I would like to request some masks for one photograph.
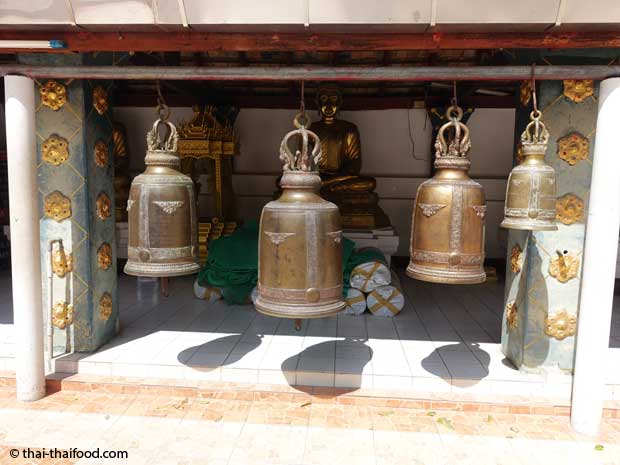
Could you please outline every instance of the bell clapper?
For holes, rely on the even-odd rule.
[[[301,331],[302,325],[302,320],[298,318],[294,320],[294,323],[295,331]]]
[[[162,295],[167,298],[169,295],[169,278],[167,277],[161,277],[160,280],[160,290]]]

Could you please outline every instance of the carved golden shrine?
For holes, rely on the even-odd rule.
[[[179,134],[178,151],[182,163],[181,168],[184,173],[190,175],[199,192],[197,180],[200,174],[195,160],[206,159],[213,161],[213,171],[212,175],[214,179],[213,192],[215,203],[215,215],[219,218],[234,219],[235,214],[233,206],[232,211],[225,211],[224,204],[234,202],[232,187],[232,165],[230,157],[236,154],[236,147],[234,130],[231,123],[227,121],[222,125],[214,115],[216,106],[207,105],[201,109],[198,105],[194,105],[194,118],[188,122],[181,122],[177,125]],[[231,197],[225,199],[224,191],[226,187],[226,195]]]

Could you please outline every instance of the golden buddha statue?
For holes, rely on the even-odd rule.
[[[389,226],[390,221],[378,204],[378,197],[374,190],[376,186],[376,179],[359,175],[362,165],[360,136],[357,126],[350,122],[335,118],[342,105],[342,96],[338,89],[333,87],[320,87],[317,92],[317,107],[322,120],[312,123],[310,129],[318,135],[321,141],[323,157],[319,165],[319,169],[322,182],[321,195],[339,206],[344,229],[373,229]]]

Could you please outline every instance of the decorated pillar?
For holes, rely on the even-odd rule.
[[[34,111],[35,107],[34,84],[31,79],[19,76],[5,76],[7,150],[11,238],[13,305],[17,351],[16,356],[16,369],[17,399],[24,401],[35,401],[45,396],[45,377],[43,351],[43,318],[41,305],[40,256],[37,245],[39,238],[39,220],[37,198],[35,123]]]
[[[116,333],[118,324],[117,285],[114,206],[112,120],[110,103],[111,81],[72,80],[68,81],[42,80],[35,83],[36,132],[38,163],[37,173],[39,183],[41,267],[43,272],[43,299],[47,339],[46,348],[48,358],[50,349],[54,356],[70,351],[94,351]],[[89,55],[62,56],[20,55],[20,63],[67,65],[90,64],[111,64],[107,54],[98,54],[96,59]]]
[[[504,316],[502,323],[502,351],[519,370],[542,373],[557,371],[572,373],[573,366],[585,233],[585,215],[588,203],[597,112],[596,89],[592,81],[567,81],[544,81],[538,91],[539,108],[543,113],[542,118],[550,134],[545,162],[555,168],[557,191],[556,211],[558,231],[509,231]],[[524,129],[532,109],[531,94],[526,83],[522,88],[520,105],[517,110],[516,132],[520,135]],[[520,154],[517,146],[517,159]]]
[[[592,181],[587,219],[587,234],[583,259],[583,270],[578,327],[575,355],[575,368],[573,385],[571,423],[578,432],[596,436],[602,416],[604,375],[605,366],[602,362],[607,355],[612,313],[617,249],[620,226],[620,184],[617,179],[620,168],[620,159],[618,155],[618,115],[620,111],[620,77],[601,81],[596,143],[594,152]]]

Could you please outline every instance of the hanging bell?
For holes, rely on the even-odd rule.
[[[463,113],[461,107],[455,106],[448,108],[446,115],[450,121],[444,124],[439,130],[435,144],[436,154],[435,166],[436,172],[432,179],[425,181],[418,189],[414,205],[410,250],[410,262],[406,271],[408,276],[423,281],[452,284],[472,284],[484,282],[487,278],[483,267],[484,259],[485,218],[486,208],[483,187],[468,176],[470,162],[466,155],[471,146],[468,127],[461,121]],[[446,132],[450,128],[453,138],[449,144],[446,140]]]
[[[549,134],[541,119],[541,113],[535,110],[530,115],[531,120],[521,136],[521,142],[524,159],[521,164],[512,169],[508,179],[505,202],[504,219],[501,224],[503,228],[526,230],[553,231],[558,229],[555,222],[556,214],[556,191],[555,172],[553,168],[545,163],[544,158],[549,138]]]
[[[146,171],[133,179],[127,204],[128,218],[128,260],[123,271],[130,275],[148,277],[166,277],[190,274],[198,271],[197,225],[193,185],[191,178],[179,172],[180,160],[177,154],[178,135],[175,126],[167,120],[167,116],[160,116],[147,134]],[[168,128],[167,136],[162,143],[159,133],[160,124]]]
[[[331,316],[341,311],[345,306],[343,299],[342,238],[341,221],[337,206],[318,195],[322,183],[317,169],[321,158],[321,146],[319,137],[299,122],[299,115],[294,119],[298,129],[286,134],[280,146],[280,159],[284,164],[281,182],[282,193],[278,200],[270,202],[262,209],[259,232],[259,252],[258,295],[255,301],[255,308],[262,313],[278,317],[297,318],[313,318]],[[298,144],[301,138],[301,150],[292,151],[289,145],[294,139]],[[313,149],[309,154],[309,139],[313,140]]]

